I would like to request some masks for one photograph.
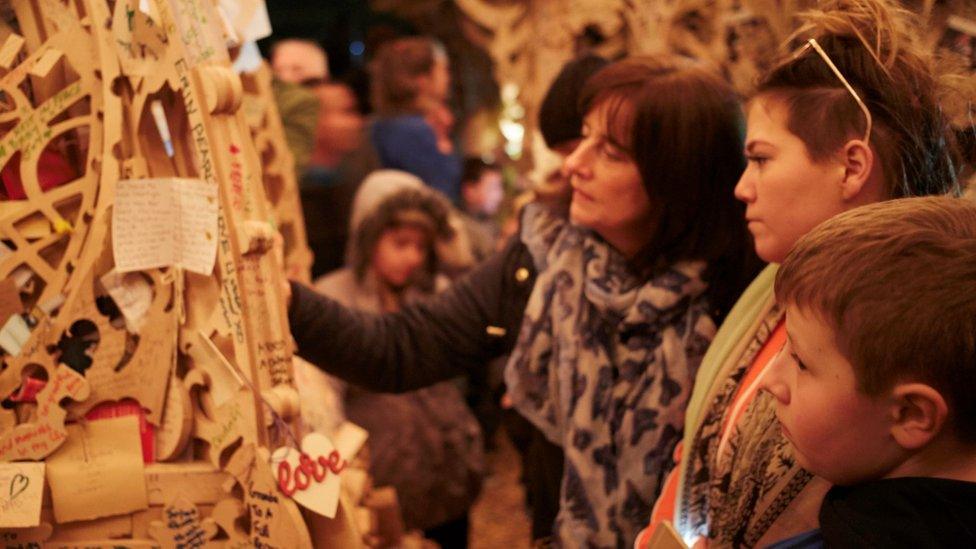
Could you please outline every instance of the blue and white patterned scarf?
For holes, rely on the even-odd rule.
[[[526,209],[521,237],[529,249],[540,273],[530,296],[517,343],[506,368],[507,389],[516,409],[566,452],[556,532],[557,544],[570,547],[630,547],[647,519],[664,473],[673,465],[672,452],[682,433],[684,414],[696,370],[716,330],[704,295],[703,262],[682,262],[658,271],[650,280],[640,280],[628,268],[625,258],[591,231],[572,224],[535,204]]]

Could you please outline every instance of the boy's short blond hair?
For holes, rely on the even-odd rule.
[[[798,242],[777,273],[775,288],[777,301],[814,311],[834,328],[838,347],[852,363],[860,391],[875,396],[899,382],[919,381],[931,385],[948,401],[952,423],[961,439],[976,442],[976,257],[976,202],[942,196],[885,201],[852,210],[822,223]]]

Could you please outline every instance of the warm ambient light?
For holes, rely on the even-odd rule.
[[[517,101],[520,90],[516,84],[510,82],[503,85],[501,91],[502,108],[499,120],[499,129],[505,140],[504,149],[506,154],[513,160],[517,160],[521,157],[524,143],[525,129],[522,121],[525,115],[525,108]]]

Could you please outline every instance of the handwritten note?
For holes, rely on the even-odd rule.
[[[219,0],[218,5],[225,13],[238,37],[242,42],[259,40],[272,34],[272,30],[270,20],[264,0]]]
[[[22,108],[18,124],[8,131],[0,140],[0,165],[5,164],[18,150],[26,158],[32,158],[43,149],[45,144],[51,139],[53,130],[48,122],[82,97],[86,92],[80,81],[66,87],[58,92],[33,111]],[[47,49],[31,66],[30,74],[48,71],[51,65],[58,60],[59,55]]]
[[[227,46],[222,42],[222,32],[218,24],[214,6],[207,0],[169,0],[171,12],[161,14],[163,18],[163,26],[175,25],[176,33],[183,45],[191,66],[196,66],[205,61],[214,61],[218,63],[228,60]]]
[[[164,508],[163,521],[155,521],[151,523],[150,528],[151,535],[165,547],[185,549],[194,549],[206,547],[208,543],[217,533],[217,526],[211,518],[204,519],[195,505],[185,498],[181,496]]]
[[[135,273],[122,274],[112,270],[101,277],[100,281],[114,301],[124,316],[127,330],[134,334],[138,334],[141,330],[152,302],[153,297],[152,288],[148,280],[142,275]]]
[[[117,418],[88,422],[83,425],[67,425],[68,437],[64,445],[47,459],[47,477],[50,487],[55,518],[58,523],[79,520],[85,520],[125,513],[147,508],[148,504],[138,418],[133,415]]]
[[[158,179],[120,180],[117,185],[116,200],[113,210],[113,249],[117,273],[123,273],[167,266],[176,266],[208,276],[212,273],[216,257],[218,200],[216,187],[204,181],[194,179],[160,178]]]
[[[0,347],[5,351],[12,356],[18,356],[30,337],[30,328],[21,316],[17,315],[12,315],[7,318],[6,322],[1,321],[3,326],[0,329]]]
[[[28,459],[39,460],[49,455],[63,444],[68,433],[63,429],[65,410],[59,405],[66,397],[80,402],[89,396],[90,388],[84,377],[62,363],[57,366],[52,378],[36,396],[37,405],[35,422],[21,424],[9,430],[0,431],[0,461],[23,460]]]
[[[41,462],[15,462],[11,463],[0,463],[0,527],[9,528],[26,528],[39,526],[44,480],[44,472],[45,464]]]

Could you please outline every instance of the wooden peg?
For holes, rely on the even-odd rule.
[[[211,114],[232,114],[239,109],[243,96],[243,89],[240,78],[231,68],[227,67],[207,65],[198,67],[196,71],[203,93],[206,106]]]

